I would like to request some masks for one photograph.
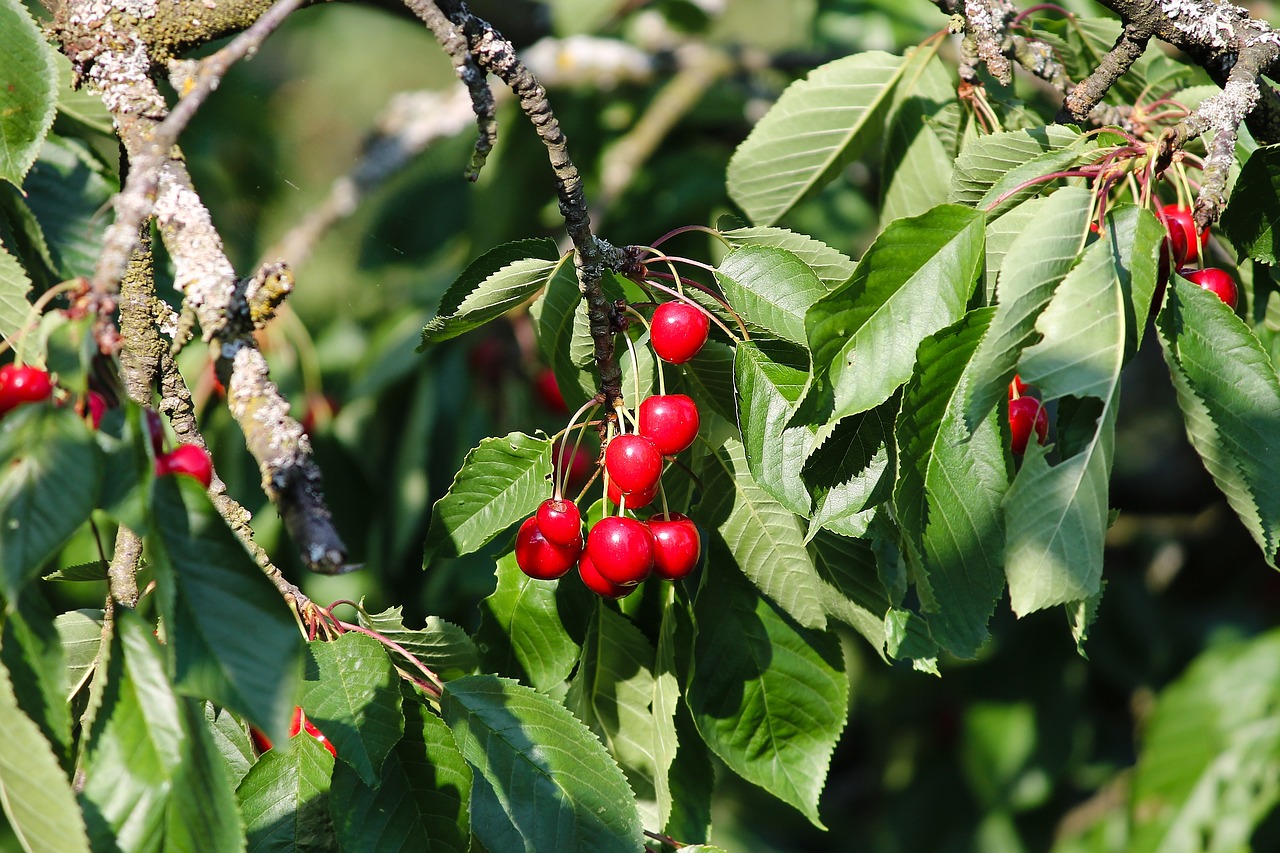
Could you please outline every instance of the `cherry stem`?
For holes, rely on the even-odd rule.
[[[1012,24],[1020,23],[1024,19],[1033,13],[1040,11],[1055,11],[1068,18],[1076,17],[1068,10],[1055,4],[1049,3],[1043,3],[1031,6],[1022,11],[1013,19]]]
[[[670,239],[683,233],[696,232],[703,232],[719,239],[728,246],[732,246],[731,242],[725,238],[719,230],[707,226],[697,225],[690,225],[680,227],[666,233],[656,240],[652,245],[654,247],[658,246]],[[652,248],[650,247],[640,247],[643,248]]]
[[[714,266],[690,259],[678,256],[670,256],[658,253],[650,247],[641,247],[655,252],[658,256],[650,258],[647,260],[653,262],[664,262],[670,264],[676,262],[684,263],[704,270],[714,274],[716,270]]]
[[[680,849],[687,846],[669,836],[647,830],[642,831],[646,837],[672,847],[676,849]]]
[[[588,409],[599,405],[597,398],[592,398],[581,406],[570,419],[569,424],[562,435],[559,454],[559,474],[556,476],[553,465],[553,499],[558,500],[562,499],[563,491],[568,486],[569,472],[566,465],[565,450],[567,445],[568,435]],[[582,436],[581,430],[574,447],[575,455]],[[582,424],[582,430],[586,429],[586,424]]]
[[[730,339],[737,343],[739,338],[717,317],[703,306],[684,295],[670,288],[651,281],[651,286],[692,306],[702,312],[724,332]],[[750,334],[741,318],[722,298],[698,284],[699,289],[703,290],[715,299],[736,321],[741,329],[744,340],[750,341]]]
[[[338,624],[345,629],[369,636],[401,655],[429,680],[433,688],[430,692],[438,699],[442,694],[443,682],[432,670],[427,667],[414,655],[399,644],[379,633],[354,623],[348,623],[339,620]]]
[[[639,320],[645,329],[647,338],[652,341],[652,328],[647,318],[640,312],[628,305],[625,311]],[[665,396],[665,379],[662,359],[659,358],[655,360],[657,366],[659,385],[659,393]]]
[[[1037,184],[1061,178],[1078,177],[1097,177],[1097,167],[1084,167],[1080,168],[1055,172],[1033,178],[1019,184],[998,196],[985,210],[990,212],[1010,197],[1021,191]]]

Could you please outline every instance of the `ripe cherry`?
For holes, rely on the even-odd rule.
[[[107,399],[97,391],[89,390],[82,402],[84,407],[78,410],[83,416],[88,418],[90,424],[94,430],[99,429],[102,420],[108,407]]]
[[[615,436],[606,447],[605,460],[606,470],[610,479],[622,493],[629,494],[649,490],[657,483],[662,471],[662,456],[649,438],[639,434],[629,433]]]
[[[1008,396],[1009,400],[1013,400],[1021,397],[1030,395],[1031,387],[1020,379],[1020,376],[1016,375],[1009,385]]]
[[[599,574],[611,582],[625,586],[637,584],[649,577],[653,564],[653,540],[649,529],[639,521],[628,517],[610,516],[601,520],[589,531],[586,547],[587,553]]]
[[[204,488],[208,489],[212,479],[212,466],[207,452],[202,448],[193,444],[183,444],[168,453],[155,457],[155,473],[157,477],[172,474],[182,474],[196,478]]]
[[[303,730],[318,741],[336,758],[337,754],[334,746],[304,714],[301,708],[296,706],[290,726],[289,733],[291,738],[296,736]]]
[[[36,367],[7,364],[0,368],[0,416],[4,415],[19,405],[46,400],[53,394],[53,384],[48,373]]]
[[[1218,296],[1226,305],[1234,310],[1237,304],[1238,292],[1237,286],[1231,275],[1222,269],[1209,267],[1199,270],[1179,272],[1183,277]]]
[[[658,492],[658,483],[646,490],[625,495],[626,508],[632,510],[639,509],[651,504]],[[623,493],[618,488],[614,481],[610,480],[608,485],[607,494],[608,499],[614,506],[622,504]]]
[[[554,545],[567,546],[581,542],[581,514],[575,503],[571,500],[550,498],[542,502],[536,513],[537,525],[544,538]]]
[[[705,343],[709,333],[709,319],[702,310],[681,300],[660,304],[654,312],[652,323],[652,344],[654,350],[661,359],[673,364],[683,364],[695,356]]]
[[[549,368],[543,368],[537,375],[534,381],[534,389],[535,395],[542,405],[549,411],[556,414],[568,414],[568,409],[553,371]]]
[[[660,454],[666,456],[677,454],[692,445],[699,429],[700,419],[697,407],[691,398],[683,394],[651,395],[640,404],[638,414],[639,432],[650,439]]]
[[[1160,209],[1158,217],[1166,227],[1168,234],[1166,242],[1173,265],[1178,266],[1193,262],[1199,257],[1201,248],[1208,237],[1208,228],[1197,235],[1192,210],[1175,204],[1169,204]]]
[[[654,539],[654,556],[653,575],[668,580],[678,580],[690,574],[696,566],[701,554],[701,541],[699,533],[692,520],[680,513],[669,513],[650,518],[647,523]]]
[[[584,553],[579,562],[579,573],[584,585],[601,597],[620,599],[635,591],[637,585],[623,585],[614,583],[601,575],[587,553]]]
[[[530,577],[539,580],[552,580],[563,576],[573,567],[582,552],[583,544],[580,537],[569,545],[558,545],[547,540],[540,530],[536,515],[528,518],[523,522],[517,534],[515,549],[516,561],[521,570]]]
[[[1011,446],[1013,453],[1020,456],[1024,454],[1033,428],[1038,437],[1038,443],[1043,444],[1047,438],[1048,426],[1047,412],[1039,400],[1031,397],[1020,397],[1009,402],[1009,417],[1012,436]]]

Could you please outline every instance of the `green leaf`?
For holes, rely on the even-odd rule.
[[[1273,711],[1280,700],[1280,633],[1273,631],[1249,641],[1220,646],[1198,657],[1180,678],[1160,693],[1143,733],[1143,748],[1133,773],[1131,803],[1132,834],[1124,848],[1135,853],[1162,850],[1250,850],[1253,830],[1280,802],[1280,722]]]
[[[879,577],[875,553],[871,542],[864,539],[853,539],[820,530],[808,546],[817,570],[823,581],[823,605],[828,615],[841,621],[858,631],[883,658],[886,639],[885,618],[891,607],[883,585]]]
[[[245,826],[249,848],[256,853],[285,853],[296,850],[313,852],[338,850],[329,811],[330,777],[334,769],[334,759],[323,745],[313,737],[299,737],[286,753],[274,748],[265,752],[241,782],[236,792]]]
[[[416,630],[407,629],[403,625],[402,607],[396,606],[377,614],[360,614],[360,624],[374,630],[403,647],[440,676],[450,678],[471,673],[477,666],[479,654],[475,644],[463,629],[436,616],[426,616],[424,628]]]
[[[469,452],[447,493],[434,506],[425,546],[424,567],[437,557],[456,557],[476,551],[512,525],[531,515],[549,494],[548,479],[552,471],[552,446],[551,441],[513,432],[504,437],[487,438]]]
[[[83,820],[68,778],[39,728],[19,708],[7,670],[0,662],[0,739],[11,747],[0,750],[0,801],[9,827],[24,851],[65,851],[75,853],[90,850]]]
[[[20,186],[54,120],[57,98],[57,74],[53,50],[20,0],[0,0],[0,80],[7,81],[0,88],[0,178]]]
[[[55,626],[53,614],[42,594],[36,587],[28,586],[17,600],[8,602],[0,635],[0,662],[8,671],[19,708],[38,725],[65,770],[71,771],[72,721],[66,693],[64,676],[66,671],[62,642]]]
[[[465,269],[442,297],[436,316],[424,326],[419,352],[434,343],[455,337],[495,319],[545,286],[559,263],[559,255],[554,241],[547,238],[538,238],[504,244],[488,251]]]
[[[215,852],[244,850],[243,828],[233,792],[207,729],[203,712],[197,701],[178,696],[171,687],[162,658],[163,653],[148,624],[131,611],[116,608],[116,636],[111,649],[101,706],[92,724],[84,766],[86,780],[80,796],[93,849],[142,851],[197,850]]]
[[[330,804],[341,850],[365,853],[410,853],[415,850],[430,853],[466,853],[470,845],[468,806],[473,781],[471,773],[445,723],[431,713],[419,702],[407,700],[404,704],[405,734],[385,760],[377,786],[369,786],[341,763],[335,770]]]
[[[867,51],[828,63],[812,71],[806,80],[793,82],[735,152],[726,171],[729,194],[755,225],[771,225],[802,199],[824,187],[848,161],[879,141],[885,111],[902,67],[902,59],[877,51]]]
[[[1114,431],[1121,368],[1133,346],[1134,296],[1142,278],[1154,281],[1154,253],[1157,242],[1154,219],[1129,205],[1108,215],[1105,238],[1088,246],[1080,263],[1066,276],[1036,325],[1044,340],[1024,352],[1020,372],[1024,381],[1040,387],[1046,399],[1074,396],[1096,398],[1078,406],[1059,407],[1059,438],[1070,435],[1064,424],[1078,422],[1083,438],[1077,442],[1059,441],[1067,458],[1051,466],[1042,447],[1032,441],[1006,500],[1006,568],[1012,608],[1019,616],[1050,606],[1084,600],[1098,594],[1103,564],[1103,542],[1108,523],[1108,486],[1114,451]]]
[[[635,796],[642,801],[656,801],[658,765],[654,741],[655,718],[650,706],[654,695],[654,647],[644,635],[625,617],[598,601],[589,621],[579,667],[564,702],[600,739],[621,768]]]
[[[998,296],[999,305],[989,331],[973,357],[972,380],[966,389],[965,415],[971,429],[985,418],[1006,395],[1023,349],[1039,340],[1034,324],[1051,299],[1054,291],[1073,266],[1083,246],[1093,199],[1092,193],[1084,189],[1064,188],[1049,196],[1025,204],[1036,211],[1009,247],[999,272]]]
[[[487,850],[509,851],[589,850],[598,853],[633,853],[642,844],[642,831],[633,795],[620,769],[591,732],[559,703],[513,681],[483,674],[446,683],[441,704],[442,713],[473,773],[471,815],[473,831]]]
[[[222,760],[221,764],[232,787],[238,786],[258,758],[245,724],[230,712],[224,709],[218,709],[211,703],[205,703],[204,708],[207,725],[214,744]]]
[[[787,427],[788,423],[807,386],[809,375],[807,362],[802,367],[776,360],[762,352],[755,342],[744,342],[735,347],[734,363],[736,395],[740,405],[739,420],[750,471],[756,482],[790,511],[803,515],[809,512],[811,499],[800,476],[801,469],[814,441],[814,431],[807,426]]]
[[[702,476],[705,492],[694,516],[709,526],[713,526],[741,571],[801,625],[814,628],[825,628],[825,615],[821,601],[821,582],[805,547],[802,528],[796,516],[767,494],[755,481],[750,472],[742,445],[731,438],[722,449],[708,456]]]
[[[681,705],[682,693],[678,679],[676,658],[678,609],[684,606],[675,600],[674,586],[664,585],[662,592],[664,604],[653,671],[651,695],[652,725],[649,733],[654,761],[654,788],[658,814],[658,826],[666,828],[675,810],[676,802],[672,773],[680,747],[676,718]]]
[[[303,644],[295,621],[282,598],[220,516],[199,484],[189,477],[162,477],[153,479],[152,503],[157,535],[147,540],[174,667],[173,684],[179,693],[212,701],[247,718],[274,742],[284,740],[287,721],[293,707],[300,676]]]
[[[23,362],[39,367],[43,367],[43,354],[32,351],[31,341],[35,338],[35,334],[20,334],[30,320],[31,305],[27,297],[31,289],[31,281],[17,259],[0,242],[0,338],[13,344],[17,355]]]
[[[843,536],[860,537],[864,535],[878,505],[891,495],[897,455],[892,436],[893,420],[898,408],[898,401],[894,399],[867,412],[841,420],[805,463],[804,476],[815,496],[813,512],[806,538],[811,541],[818,531],[825,528]]]
[[[931,46],[909,49],[900,81],[895,89],[892,107],[886,122],[880,222],[886,224],[896,219],[918,215],[947,200],[960,113],[951,74],[936,55],[939,42],[934,41]]]
[[[399,679],[382,644],[374,638],[351,631],[330,642],[312,642],[307,645],[308,658],[300,703],[306,715],[333,744],[341,761],[353,768],[368,785],[376,785],[385,758],[403,733]]]
[[[963,149],[955,162],[950,195],[951,201],[991,212],[994,216],[1008,210],[1020,202],[1056,186],[1055,180],[1035,180],[1050,174],[1068,169],[1091,156],[1096,144],[1074,128],[1062,125],[1049,126],[994,133],[974,138]]]
[[[713,546],[709,568],[695,604],[696,633],[687,699],[699,732],[711,750],[739,775],[801,811],[811,822],[822,828],[817,806],[834,748],[847,719],[849,686],[839,642],[834,634],[807,630],[791,621],[733,569],[720,549]]]
[[[715,413],[731,422],[737,422],[738,414],[734,375],[735,348],[714,340],[709,340],[695,357],[678,368],[680,382],[702,411]],[[670,382],[671,366],[666,366],[668,377]]]
[[[1272,449],[1280,445],[1280,381],[1266,351],[1248,327],[1215,295],[1174,275],[1169,284],[1164,305],[1157,318],[1157,329],[1171,375],[1189,438],[1219,488],[1263,552],[1268,563],[1275,566],[1280,520],[1280,461]]]
[[[918,345],[926,337],[960,318],[983,263],[983,215],[954,205],[942,205],[922,215],[890,223],[860,261],[852,279],[813,305],[806,316],[806,329],[815,370],[824,372],[835,393],[834,419],[867,410],[885,401],[911,374]]]
[[[719,234],[733,247],[754,246],[783,249],[799,257],[828,288],[847,280],[856,266],[845,254],[810,236],[778,227],[739,227]]]
[[[85,422],[71,410],[43,403],[23,405],[0,421],[0,519],[0,581],[5,598],[16,600],[24,586],[38,576],[42,567],[89,517],[97,497],[103,465]]]
[[[535,581],[524,574],[516,564],[514,554],[507,554],[497,562],[497,590],[481,603],[481,623],[476,637],[485,669],[521,678],[537,690],[544,692],[551,690],[568,678],[580,656],[580,644],[574,639],[583,637],[585,609],[580,609],[558,581]],[[567,585],[579,583],[571,577]]]
[[[595,393],[595,380],[589,371],[594,345],[590,332],[586,304],[581,295],[574,266],[566,262],[551,276],[544,291],[529,307],[539,350],[552,369],[567,405],[574,410]]]
[[[77,610],[58,614],[55,618],[55,626],[61,640],[66,664],[63,683],[63,698],[69,702],[87,682],[97,663],[102,640],[102,610]]]
[[[1275,226],[1280,220],[1280,144],[1258,148],[1249,156],[1236,180],[1228,206],[1221,219],[1221,226],[1236,250],[1259,262],[1276,265],[1280,256],[1280,235]]]
[[[806,311],[819,298],[828,292],[828,288],[804,261],[785,249],[756,246],[745,246],[731,250],[716,270],[716,278],[727,300],[745,320],[762,328],[779,337],[802,346],[806,344],[804,320]]]
[[[987,624],[1004,587],[1004,535],[1001,503],[1009,486],[1010,474],[1001,426],[993,412],[971,433],[965,425],[963,399],[970,372],[970,361],[994,314],[994,309],[979,309],[921,344],[915,374],[906,386],[895,433],[902,465],[893,500],[901,528],[921,555],[927,578],[927,595],[922,587],[921,596],[933,639],[959,657],[974,657],[988,636]]]
[[[24,184],[30,206],[56,263],[56,272],[63,279],[92,275],[109,219],[101,214],[119,188],[116,178],[105,173],[87,145],[81,141],[49,136]]]

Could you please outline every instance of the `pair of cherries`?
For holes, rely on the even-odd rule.
[[[1167,235],[1162,244],[1160,263],[1161,282],[1166,280],[1171,266],[1178,269],[1180,275],[1200,287],[1213,293],[1234,310],[1238,301],[1238,288],[1234,279],[1227,271],[1214,267],[1199,269],[1184,268],[1198,259],[1210,233],[1208,227],[1197,233],[1192,210],[1172,203],[1160,209],[1158,216],[1167,229]]]

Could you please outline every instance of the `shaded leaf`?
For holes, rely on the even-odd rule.
[[[882,657],[886,639],[885,618],[891,606],[879,576],[875,553],[869,540],[848,538],[820,530],[808,546],[817,570],[823,581],[823,604],[827,614],[850,626],[863,636]]]
[[[374,853],[422,851],[429,853],[467,853],[470,836],[468,806],[473,777],[446,725],[417,701],[404,702],[405,734],[385,760],[377,786],[367,786],[356,774],[339,763],[334,773],[331,804],[341,850]]]
[[[295,851],[337,851],[337,846],[329,813],[330,777],[334,769],[334,759],[323,745],[313,737],[299,737],[286,753],[274,748],[265,752],[240,783],[236,791],[245,825],[249,850],[258,853]]]
[[[312,642],[307,645],[308,657],[300,703],[306,715],[334,746],[340,760],[354,769],[365,783],[371,786],[377,783],[384,759],[403,734],[404,728],[398,677],[381,643],[369,636],[350,631],[330,642]]]
[[[734,772],[801,811],[819,828],[818,803],[832,754],[848,714],[848,682],[839,643],[834,634],[808,630],[794,623],[757,591],[731,566],[722,550],[713,546],[704,583],[695,603],[696,636],[686,699],[703,740]]]
[[[585,629],[586,607],[577,606],[558,581],[535,581],[523,573],[516,564],[514,554],[507,554],[497,562],[497,590],[481,603],[481,624],[476,636],[483,668],[503,674],[525,678],[530,685],[543,693],[567,680],[580,655],[579,640]],[[571,576],[567,585],[579,583]]]
[[[845,163],[879,140],[884,112],[902,67],[902,59],[877,51],[867,51],[828,63],[812,71],[806,80],[793,82],[735,152],[726,171],[729,194],[755,225],[771,225],[802,199],[826,185]]]
[[[1009,486],[1010,474],[1001,427],[993,412],[971,433],[965,425],[963,403],[965,386],[971,376],[970,361],[991,321],[995,309],[979,309],[921,344],[916,372],[906,386],[895,430],[902,465],[893,499],[898,521],[922,560],[928,583],[921,591],[922,609],[927,615],[933,639],[959,657],[973,657],[988,637],[987,624],[1004,587],[1004,535],[1001,503]]]
[[[1275,228],[1280,219],[1280,145],[1260,147],[1253,152],[1243,166],[1237,179],[1228,206],[1221,219],[1221,225],[1236,250],[1257,261],[1276,266],[1280,244],[1280,233]]]
[[[1188,438],[1224,495],[1260,548],[1269,564],[1275,566],[1280,520],[1280,425],[1280,381],[1268,355],[1250,329],[1217,296],[1175,276],[1170,279],[1164,306],[1157,317],[1157,329],[1183,416]]]
[[[883,225],[900,218],[918,215],[939,204],[946,202],[955,152],[954,147],[960,115],[951,74],[936,55],[939,42],[935,41],[928,46],[908,49],[901,78],[895,89],[891,110],[886,121],[880,221]]]
[[[12,747],[0,750],[0,801],[9,827],[20,844],[28,851],[44,850],[76,853],[90,850],[83,820],[68,778],[40,730],[19,708],[7,670],[0,663],[0,738]]]
[[[473,773],[471,813],[473,831],[488,850],[537,852],[557,849],[633,853],[642,842],[641,828],[633,796],[621,771],[592,733],[559,703],[513,681],[483,674],[446,683],[441,703],[442,713]]]
[[[799,400],[803,395],[809,380],[808,365],[799,366],[772,358],[752,342],[743,342],[734,348],[735,387],[740,408],[738,422],[741,428],[748,464],[755,481],[790,511],[803,515],[809,512],[811,501],[800,474],[805,458],[809,455],[814,438],[814,430],[808,427],[787,427],[788,423]]]
[[[197,481],[188,477],[158,477],[152,482],[152,502],[157,536],[148,540],[172,660],[174,688],[180,693],[212,701],[239,714],[264,731],[272,741],[283,741],[300,679],[303,644],[294,619],[280,595],[229,528]]]
[[[0,635],[0,661],[8,671],[18,707],[37,724],[66,772],[71,772],[72,721],[66,693],[63,645],[55,625],[53,614],[43,596],[35,587],[28,586],[17,600],[8,602]]]
[[[104,172],[86,144],[80,141],[51,136],[46,141],[24,184],[31,208],[56,263],[56,272],[63,279],[92,275],[110,217],[104,215],[104,209],[119,188],[118,180]]]
[[[178,696],[170,685],[162,659],[162,651],[149,626],[131,611],[116,609],[116,630],[100,707],[92,725],[84,766],[86,782],[80,796],[93,848],[138,851],[182,850],[239,851],[245,849],[242,823],[227,776],[220,766],[221,758],[211,740],[200,705],[195,700]]]
[[[813,511],[806,539],[811,541],[820,530],[827,529],[844,536],[860,537],[865,534],[874,514],[874,507],[890,497],[897,460],[892,434],[893,420],[899,403],[894,399],[869,411],[841,420],[805,463],[804,476],[815,496]]]
[[[103,466],[84,421],[68,408],[58,408],[43,403],[23,405],[0,420],[0,517],[6,521],[0,528],[0,580],[5,598],[16,601],[23,587],[37,576],[41,568],[90,516],[97,496]]]
[[[34,352],[30,342],[35,338],[34,334],[19,335],[30,320],[31,303],[27,300],[31,287],[31,281],[21,264],[0,241],[0,338],[13,343],[16,352],[24,362],[39,367],[43,366],[43,354]]]
[[[62,643],[66,667],[64,671],[63,692],[64,699],[68,701],[86,684],[97,662],[102,639],[102,610],[77,610],[58,614],[55,618],[55,625]]]

